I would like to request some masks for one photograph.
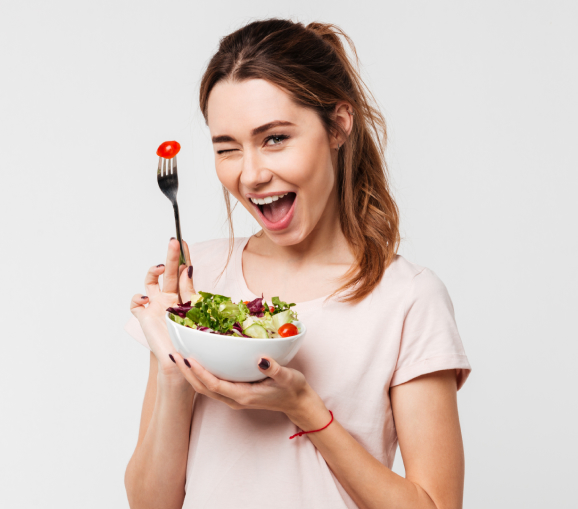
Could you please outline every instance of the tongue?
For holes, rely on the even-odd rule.
[[[288,213],[292,205],[295,198],[295,193],[289,193],[284,197],[275,201],[270,204],[262,205],[262,213],[270,222],[275,223],[279,221],[285,217]]]

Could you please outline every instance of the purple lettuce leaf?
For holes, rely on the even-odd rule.
[[[257,298],[247,304],[247,307],[249,311],[251,316],[263,317],[264,316],[263,307],[263,294],[261,298]]]
[[[190,301],[180,306],[168,307],[167,311],[176,315],[182,318],[186,318],[186,313],[194,306],[191,306],[191,301]]]

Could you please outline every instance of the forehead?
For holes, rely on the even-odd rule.
[[[210,93],[207,110],[208,116],[208,125],[212,135],[219,134],[228,134],[234,130],[249,130],[275,120],[284,120],[297,123],[306,119],[313,112],[296,104],[287,92],[265,80],[257,79],[252,79],[239,82],[227,81],[219,82]]]

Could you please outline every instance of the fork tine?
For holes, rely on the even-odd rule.
[[[159,161],[157,173],[157,178],[162,180],[170,176],[174,176],[177,177],[177,166],[176,155],[170,159],[166,159],[162,157],[159,157]]]

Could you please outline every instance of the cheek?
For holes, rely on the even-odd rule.
[[[331,155],[326,147],[320,144],[320,145],[308,147],[308,149],[300,153],[299,161],[293,166],[294,170],[295,178],[299,180],[300,187],[307,192],[310,197],[321,198],[329,194],[334,184],[334,173],[331,159]]]
[[[238,190],[238,183],[240,174],[240,170],[237,169],[235,164],[231,161],[223,161],[216,164],[216,170],[217,176],[222,185],[230,191],[236,198],[239,193]]]

